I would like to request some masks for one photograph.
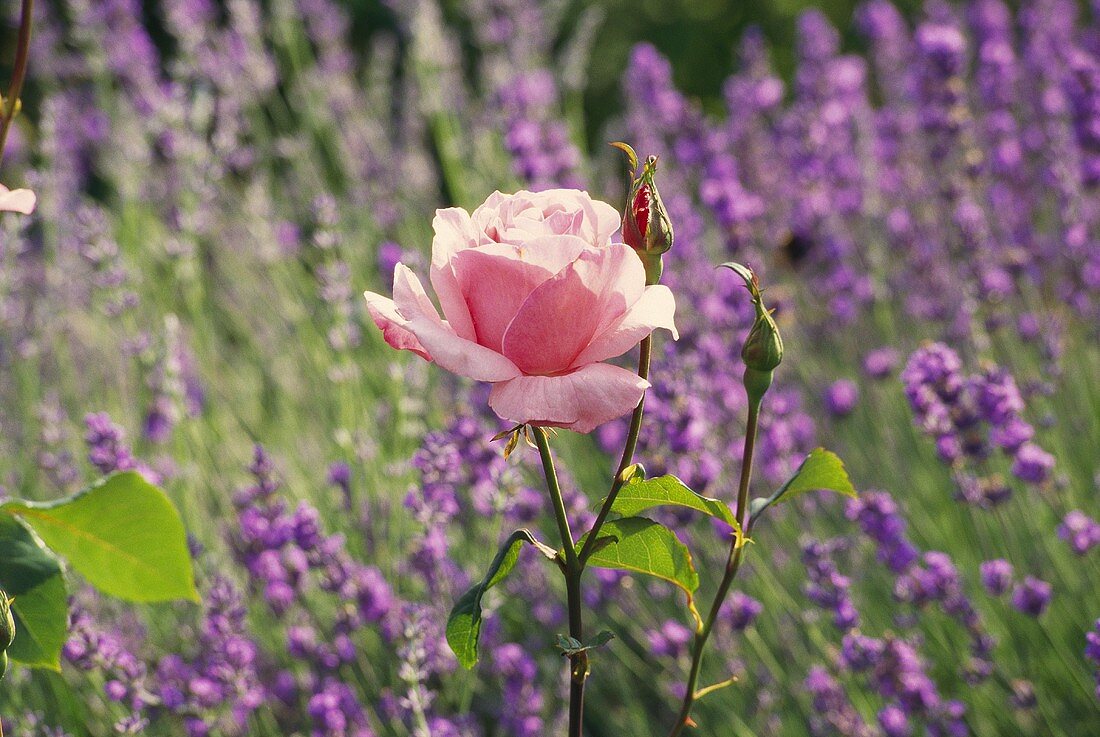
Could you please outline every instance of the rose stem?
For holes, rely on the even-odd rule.
[[[545,430],[540,427],[532,427],[533,433],[541,458],[547,485],[553,504],[565,559],[564,573],[566,584],[570,638],[583,642],[582,606],[580,579],[582,568],[576,552],[553,459]],[[582,726],[585,682],[588,674],[588,663],[587,652],[583,650],[570,656],[570,672],[569,737],[582,737]]]
[[[645,403],[645,393],[642,397],[632,414],[625,447],[608,495],[603,504],[588,534],[579,556],[582,569],[591,553],[599,533],[623,484],[622,473],[632,462],[639,438]],[[639,377],[648,380],[652,353],[652,334],[641,340],[638,371]]]
[[[690,713],[697,695],[696,688],[701,668],[703,652],[717,618],[720,609],[738,572],[742,559],[744,547],[739,536],[734,534],[724,574],[705,622],[697,627],[692,654],[692,661],[682,706],[676,722],[668,737],[677,737],[690,720]],[[763,396],[750,399],[736,509],[736,517],[739,527],[744,531],[748,507],[748,493],[761,401]]]
[[[16,108],[21,92],[26,73],[29,51],[31,33],[33,0],[22,0],[21,18],[11,84],[8,95],[4,101],[5,109],[0,117],[0,163],[2,163],[4,149],[8,132],[16,113]]]

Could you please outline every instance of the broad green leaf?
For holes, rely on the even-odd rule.
[[[4,504],[0,510],[16,515],[33,529],[49,548],[66,559],[71,567],[104,593],[131,601],[147,602],[183,599],[198,600],[184,526],[177,511],[164,492],[149,483],[138,473],[129,471],[116,474],[68,498],[46,503],[15,501]]]
[[[727,504],[720,500],[702,496],[692,490],[672,474],[646,480],[635,477],[621,487],[611,509],[625,516],[633,516],[648,509],[659,506],[675,506],[693,509],[721,520],[735,529],[739,528],[734,514]]]
[[[797,495],[810,491],[819,490],[830,491],[855,498],[857,494],[852,484],[842,461],[835,453],[818,447],[810,453],[795,472],[780,489],[767,499],[759,498],[753,500],[750,510],[754,518],[772,505],[784,502]]]
[[[59,573],[34,588],[15,597],[11,607],[15,624],[15,637],[7,652],[11,659],[29,666],[59,670],[61,650],[68,637],[68,599],[62,575]]]
[[[651,520],[641,517],[627,517],[622,519],[607,521],[601,529],[601,534],[617,538],[617,541],[593,552],[586,563],[598,567],[630,571],[649,575],[669,581],[684,590],[688,595],[690,600],[699,583],[699,578],[693,564],[690,552],[671,530]],[[584,542],[583,536],[576,546],[579,551]]]
[[[13,598],[11,609],[15,625],[15,638],[7,652],[11,659],[30,666],[59,669],[61,649],[66,639],[68,623],[67,598],[61,567],[56,559],[16,520],[9,516],[0,515],[0,589]]]
[[[482,580],[463,594],[455,604],[449,616],[446,628],[446,639],[461,665],[469,670],[478,660],[477,650],[481,624],[481,601],[485,592],[505,578],[515,566],[524,542],[533,545],[546,557],[553,560],[557,558],[557,551],[537,540],[529,530],[523,529],[512,533],[499,550]]]

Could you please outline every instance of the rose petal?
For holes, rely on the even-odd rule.
[[[400,262],[395,266],[394,277],[394,298],[390,299],[373,292],[365,292],[369,313],[388,344],[398,350],[409,350],[431,362],[432,357],[407,326],[412,319],[422,318],[442,324],[440,317],[417,276],[406,266]]]
[[[526,374],[546,375],[560,372],[574,365],[578,355],[588,347],[593,338],[618,321],[631,305],[638,301],[644,291],[644,267],[632,250],[621,244],[600,248],[588,247],[574,262],[534,289],[520,307],[507,329],[502,342],[503,352]]]
[[[628,370],[608,364],[596,363],[561,376],[522,376],[494,385],[489,398],[490,407],[502,418],[512,422],[561,427],[585,433],[634,409],[649,386],[648,382]]]
[[[520,375],[518,368],[508,359],[491,349],[460,337],[445,323],[434,321],[429,317],[418,317],[408,323],[408,329],[430,353],[433,359],[438,365],[459,375],[479,381],[496,382],[508,380]]]
[[[647,286],[643,295],[621,318],[593,339],[590,343],[573,361],[573,366],[581,366],[621,355],[636,345],[656,328],[665,328],[671,332],[674,339],[678,339],[678,333],[674,325],[675,299],[670,289],[663,285]]]
[[[446,318],[456,333],[463,338],[475,340],[475,333],[469,311],[458,284],[452,264],[455,254],[478,244],[478,232],[469,214],[462,208],[437,209],[433,223],[434,235],[432,249],[432,261],[430,269],[430,280]]]
[[[20,189],[10,190],[3,185],[0,185],[0,212],[7,211],[28,215],[34,212],[37,199],[35,193],[28,189]]]
[[[584,241],[572,236],[544,236],[533,239],[522,246],[496,243],[462,251],[456,254],[452,262],[457,281],[470,312],[477,343],[499,352],[505,330],[526,298],[534,289],[570,263],[587,247]]]
[[[537,203],[548,213],[551,206],[556,205],[567,211],[581,211],[584,217],[578,222],[578,230],[572,232],[595,246],[604,246],[610,244],[610,236],[621,226],[621,216],[615,208],[604,202],[592,199],[586,191],[567,189],[551,189],[535,194]]]

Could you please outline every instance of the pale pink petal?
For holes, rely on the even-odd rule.
[[[630,412],[639,402],[650,383],[628,370],[608,364],[596,363],[562,376],[522,376],[494,385],[488,402],[499,417],[512,422],[561,427],[585,433],[600,425]]]
[[[364,293],[367,303],[368,312],[374,322],[381,331],[385,341],[392,347],[399,350],[410,350],[430,362],[433,358],[416,337],[405,326],[409,323],[397,309],[394,301],[379,294],[368,291]]]
[[[608,243],[611,237],[621,226],[621,215],[612,205],[599,200],[592,200],[592,205],[595,212],[594,224],[595,234],[594,241],[595,245],[604,245]]]
[[[604,202],[592,199],[587,192],[568,189],[551,189],[536,194],[537,202],[548,215],[554,209],[559,208],[569,212],[582,212],[584,217],[577,221],[576,228],[572,233],[581,237],[594,246],[603,246],[609,244],[611,235],[621,226],[621,216],[615,208]]]
[[[412,319],[422,318],[442,324],[440,317],[417,276],[403,263],[395,265],[393,293],[395,298],[390,299],[374,292],[365,292],[369,315],[382,332],[387,343],[398,350],[409,350],[430,361],[432,357],[407,326]]]
[[[393,300],[400,313],[410,320],[423,316],[431,319],[438,323],[442,322],[435,307],[416,274],[404,264],[399,262],[394,269]]]
[[[589,247],[572,263],[532,291],[517,312],[507,329],[502,342],[503,352],[526,374],[554,374],[575,366],[575,359],[599,335],[618,320],[644,294],[644,268],[635,253],[627,246],[616,244],[601,248]]]
[[[431,354],[433,360],[442,367],[459,375],[480,381],[495,382],[504,381],[519,376],[520,372],[514,364],[502,355],[490,349],[456,335],[449,325],[425,316],[416,318],[408,323],[407,328]]]
[[[437,210],[433,225],[434,232],[430,278],[434,290],[440,302],[444,315],[456,333],[463,338],[473,340],[475,335],[469,311],[457,282],[451,262],[456,253],[477,245],[479,240],[478,231],[469,214],[463,208],[449,208]]]
[[[613,324],[594,338],[591,342],[574,360],[572,365],[577,367],[621,355],[636,345],[656,328],[665,328],[671,332],[674,339],[678,339],[678,333],[674,325],[675,300],[670,289],[663,285],[647,286],[644,294],[634,305]]]
[[[505,330],[528,295],[536,288],[570,263],[587,247],[585,242],[573,236],[542,236],[519,246],[496,243],[462,251],[456,254],[452,263],[459,287],[469,309],[476,337],[476,342],[499,352]]]
[[[4,185],[0,185],[0,212],[6,211],[29,215],[34,211],[37,199],[35,193],[28,189],[23,189],[9,190]]]

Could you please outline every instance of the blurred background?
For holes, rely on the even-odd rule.
[[[766,520],[721,621],[703,681],[739,680],[698,704],[699,735],[880,737],[1092,734],[1100,720],[1100,492],[1100,28],[1095,0],[816,3],[238,0],[36,0],[30,76],[0,170],[0,183],[37,191],[36,214],[0,217],[0,493],[46,501],[121,469],[136,469],[167,489],[189,526],[202,605],[128,606],[100,597],[71,575],[72,626],[59,670],[14,668],[0,687],[0,713],[6,735],[526,737],[561,734],[566,681],[554,638],[565,629],[560,580],[532,557],[487,598],[481,664],[461,671],[442,637],[448,612],[512,528],[529,527],[554,540],[535,454],[522,448],[506,460],[491,438],[504,427],[486,406],[486,390],[386,346],[363,307],[362,291],[388,292],[398,261],[426,276],[436,207],[476,207],[493,191],[579,187],[619,207],[623,160],[605,141],[624,140],[660,158],[659,184],[678,234],[663,277],[676,295],[679,342],[659,336],[639,457],[651,474],[674,473],[700,492],[730,500],[745,433],[739,350],[753,315],[744,289],[713,264],[737,258],[762,274],[788,349],[765,408],[753,495],[769,494],[819,444],[845,457],[859,500],[808,495]],[[594,658],[587,735],[666,735],[688,666],[689,620],[682,594],[666,584],[601,569],[586,578],[591,628],[617,634]],[[591,521],[626,431],[617,421],[586,437],[562,432],[554,440],[576,526]],[[693,552],[705,601],[715,586],[728,538],[705,519],[660,513]],[[10,73],[19,3],[2,4],[0,82]]]

